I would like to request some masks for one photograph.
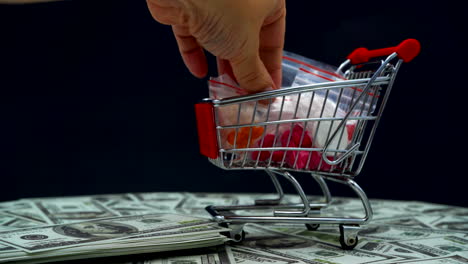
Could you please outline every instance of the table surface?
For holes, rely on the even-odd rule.
[[[247,237],[240,243],[229,243],[215,247],[149,254],[71,261],[66,263],[162,263],[174,264],[219,263],[344,263],[348,264],[357,263],[468,263],[468,208],[414,201],[403,201],[370,199],[374,216],[369,224],[361,226],[358,233],[359,243],[353,250],[342,250],[339,245],[339,225],[322,224],[317,231],[308,231],[303,224],[247,224],[244,228]],[[25,199],[0,203],[0,234],[8,230],[54,224],[72,223],[105,217],[153,214],[158,213],[173,213],[205,218],[211,218],[204,208],[209,205],[229,205],[252,204],[255,199],[264,199],[275,198],[274,194],[179,193],[173,192],[159,193],[132,193],[69,197],[57,197]],[[359,217],[364,213],[361,201],[355,198],[341,197],[334,197],[330,206],[321,210],[322,215],[332,216]],[[284,203],[299,203],[299,196],[287,194],[283,199]],[[4,249],[9,247],[8,243],[0,242],[0,254]],[[235,213],[248,215],[253,213],[248,211],[241,211]],[[311,197],[311,200],[320,200],[320,197]],[[264,212],[271,215],[271,211]]]

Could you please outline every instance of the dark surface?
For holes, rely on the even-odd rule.
[[[0,201],[28,197],[152,191],[264,192],[273,190],[266,175],[249,171],[229,172],[216,168],[198,153],[193,104],[207,95],[206,79],[197,79],[189,74],[180,57],[169,27],[158,24],[151,18],[144,1],[102,1],[91,3],[66,1],[54,3],[23,6],[0,6],[0,174],[1,186]],[[364,169],[357,179],[370,198],[418,200],[468,206],[465,194],[467,184],[465,164],[468,132],[465,124],[467,88],[465,82],[462,26],[459,8],[446,3],[424,4],[396,2],[383,6],[374,1],[331,5],[320,1],[288,1],[287,31],[285,49],[335,65],[340,64],[345,56],[355,48],[362,46],[372,49],[395,45],[405,38],[418,38],[422,44],[422,53],[412,62],[402,66]],[[332,185],[332,195],[349,195],[341,186]],[[210,73],[214,76],[216,69],[210,56]]]

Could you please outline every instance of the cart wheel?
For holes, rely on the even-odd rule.
[[[244,230],[243,230],[239,233],[235,234],[234,233],[232,238],[234,242],[238,243],[243,241],[244,240],[246,235]]]
[[[351,250],[355,248],[355,247],[358,243],[358,239],[357,232],[350,232],[348,231],[358,230],[356,229],[360,227],[358,226],[347,226],[341,225],[339,226],[340,232],[340,238],[339,238],[342,249],[347,250]]]
[[[232,239],[233,242],[238,243],[242,242],[245,238],[246,235],[244,230],[242,230],[242,231],[238,233],[228,232],[221,232],[223,233],[220,233],[228,238]]]
[[[305,225],[307,229],[307,230],[311,231],[315,231],[319,228],[320,224],[305,224]]]
[[[246,234],[242,227],[244,226],[230,225],[227,223],[221,223],[218,225],[222,227],[229,228],[229,226],[232,230],[219,233],[231,239],[232,239],[233,242],[237,243],[242,242],[245,238]]]
[[[355,247],[358,243],[358,239],[357,235],[355,238],[348,238],[346,242],[345,239],[345,238],[342,234],[340,237],[340,243],[343,250],[351,250],[355,248]]]

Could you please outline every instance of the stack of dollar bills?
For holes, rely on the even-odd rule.
[[[129,193],[105,195],[72,197],[29,199],[0,203],[0,262],[17,263],[43,263],[63,260],[66,264],[75,262],[70,260],[87,258],[78,263],[143,264],[304,264],[417,263],[425,264],[444,263],[468,263],[468,208],[415,201],[371,200],[375,218],[367,225],[362,226],[358,234],[359,244],[352,250],[341,250],[339,243],[339,229],[337,225],[322,224],[317,231],[308,231],[304,225],[284,224],[249,224],[244,227],[246,238],[240,243],[224,243],[227,239],[219,233],[227,230],[210,221],[211,217],[204,208],[208,205],[231,205],[250,204],[256,199],[276,198],[274,194],[170,193]],[[364,213],[360,199],[334,197],[332,205],[322,210],[323,214],[334,216],[360,216]],[[284,203],[296,203],[300,201],[299,196],[287,194],[284,198]],[[238,214],[248,214],[253,212],[244,211]],[[107,257],[98,259],[94,257]]]
[[[206,247],[222,244],[228,239],[219,233],[229,229],[220,227],[207,218],[194,217],[180,212],[165,212],[159,208],[151,207],[151,201],[145,204],[132,200],[132,196],[110,198],[106,201],[97,197],[79,197],[24,200],[0,204],[0,262],[28,260],[35,263],[74,259],[122,255]],[[109,203],[116,203],[120,206],[113,206]],[[146,210],[138,210],[144,207]]]

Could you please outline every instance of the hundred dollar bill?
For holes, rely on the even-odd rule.
[[[30,202],[24,202],[26,203],[22,203],[20,207],[16,208],[4,209],[6,210],[1,211],[2,214],[6,214],[9,215],[29,221],[36,222],[40,224],[51,224],[41,210],[38,209],[34,203]]]
[[[7,253],[14,252],[18,252],[19,250],[13,247],[6,245],[4,245],[0,243],[0,256],[4,256]]]
[[[105,194],[101,195],[83,196],[86,197],[88,197],[95,201],[99,202],[101,204],[106,205],[110,204],[114,202],[125,201],[132,201],[133,199],[133,197],[128,193],[122,193],[120,194]],[[83,197],[82,195],[80,198],[84,198]]]
[[[221,227],[210,222],[211,223],[206,223],[201,225],[197,225],[186,227],[171,229],[167,231],[161,231],[154,233],[149,233],[135,236],[131,236],[121,239],[126,241],[134,239],[144,239],[142,238],[152,239],[156,237],[167,237],[176,235],[177,236],[183,235],[188,236],[192,234],[198,235],[206,233],[219,233],[228,231],[231,229]]]
[[[304,263],[298,260],[286,258],[264,252],[260,252],[245,248],[233,246],[231,250],[236,263],[241,264],[283,264]]]
[[[205,208],[175,208],[175,210],[177,213],[190,215],[203,218],[211,219],[212,217],[206,210]]]
[[[15,229],[23,228],[32,227],[43,225],[38,223],[39,222],[27,220],[10,215],[0,214],[0,231]]]
[[[20,201],[27,201],[25,202],[34,201],[55,200],[60,199],[81,200],[85,199],[89,199],[93,200],[98,201],[101,203],[105,203],[117,200],[132,200],[132,197],[127,193],[119,193],[117,194],[100,194],[92,195],[70,196],[66,196],[62,197],[62,196],[40,197],[27,198],[19,200]]]
[[[375,224],[382,225],[393,225],[410,227],[417,228],[431,228],[425,221],[421,221],[416,217],[418,216],[404,216],[402,217],[398,217],[373,220],[374,225]],[[427,216],[425,218],[431,218],[434,216]]]
[[[175,198],[177,200],[178,196],[184,196],[177,193],[168,193],[164,195],[161,193],[129,193],[124,196],[128,199],[115,199],[105,202],[100,201],[100,203],[106,207],[110,211],[117,215],[123,216],[134,215],[138,215],[154,213],[159,213],[163,212],[168,213],[173,213],[176,211],[173,209],[175,205],[171,203]],[[169,197],[164,198],[165,196]]]
[[[413,250],[386,242],[381,242],[371,241],[366,239],[362,239],[358,244],[355,249],[358,249],[367,252],[372,252],[390,256],[394,257],[398,259],[407,260],[414,259],[418,259],[427,257],[427,255],[420,252],[416,250]]]
[[[410,202],[400,203],[401,208],[409,213],[416,213],[419,215],[429,215],[433,214],[440,215],[465,216],[468,216],[468,208],[460,207],[456,206],[446,205],[431,203],[425,202],[414,201]]]
[[[447,215],[423,215],[407,217],[401,217],[390,219],[386,219],[378,220],[374,221],[374,223],[386,225],[397,225],[413,227],[417,227],[428,228],[438,230],[444,230],[460,232],[464,233],[468,233],[468,217]]]
[[[403,226],[379,225],[371,224],[369,225],[362,226],[362,229],[358,233],[359,236],[380,240],[387,241],[391,241],[410,240],[426,238],[434,238],[446,236],[455,233],[447,230],[436,230],[425,228],[415,228]]]
[[[302,262],[311,264],[326,263],[344,263],[348,264],[367,263],[394,259],[394,257],[381,254],[365,252],[358,250],[343,250],[338,247],[309,239],[276,232],[257,225],[249,225],[246,230],[248,231],[246,239],[238,247],[254,250],[258,252],[266,253],[285,258],[298,260]]]
[[[239,205],[239,200],[236,195],[225,194],[203,193],[191,193],[187,199],[182,206],[182,208],[198,208],[203,209],[207,206],[212,205],[224,206],[231,205]]]
[[[9,223],[14,220],[17,219],[16,217],[11,215],[5,214],[0,213],[0,231],[2,228],[2,226],[8,226]]]
[[[0,202],[0,212],[6,210],[14,210],[28,208],[30,207],[30,203],[26,201],[22,201],[21,200],[17,201],[12,201],[4,202]]]
[[[375,241],[367,238],[359,237],[359,242],[355,248],[364,252],[380,254],[386,256],[390,256],[396,259],[414,259],[423,257],[427,257],[427,255],[411,250],[387,243]],[[324,233],[315,231],[311,231],[297,225],[294,226],[290,225],[277,225],[273,226],[265,226],[265,228],[281,233],[285,233],[291,235],[322,242],[331,245],[335,245],[336,247],[340,247],[339,239],[340,235],[339,230],[336,230],[336,233]]]
[[[157,213],[165,212],[166,213],[170,213],[174,211],[174,210],[167,208],[166,209],[168,210],[158,210],[143,203],[138,201],[120,201],[115,203],[114,202],[111,206],[107,206],[107,209],[113,213],[120,216],[142,215],[146,214]]]
[[[162,203],[153,202],[131,201],[122,201],[113,204],[107,207],[108,210],[118,215],[122,216],[135,215],[139,215],[157,213],[176,213],[176,210],[170,205],[166,205]]]
[[[146,259],[127,262],[122,262],[106,261],[106,263],[113,264],[235,264],[230,248],[226,246],[219,246],[215,247],[208,247],[196,249],[188,249],[175,252],[159,253],[153,258],[151,256],[147,256]],[[138,259],[142,259],[139,256]]]
[[[464,264],[468,263],[468,258],[462,256],[456,255],[452,255],[448,256],[440,257],[421,259],[408,261],[400,261],[394,263],[408,263],[427,264],[442,264],[440,263],[447,264]]]
[[[152,215],[121,217],[111,219],[95,220],[83,222],[43,227],[31,228],[0,232],[0,242],[28,252],[38,252],[47,250],[58,249],[87,244],[104,240],[120,238],[139,235],[170,229],[207,223],[208,220],[181,215],[161,214]]]
[[[25,220],[35,222],[39,224],[51,224],[49,223],[48,223],[46,218],[41,216],[43,214],[30,210],[32,209],[22,209],[24,210],[10,211],[4,211],[3,214],[11,215],[12,216]]]
[[[216,246],[221,244],[226,240],[220,235],[209,238],[198,238],[190,240],[178,241],[174,241],[169,243],[161,244],[148,243],[140,245],[132,245],[128,248],[123,244],[114,244],[111,246],[103,247],[103,245],[87,246],[62,250],[57,250],[41,252],[31,255],[21,252],[15,256],[10,256],[0,259],[0,263],[2,262],[21,261],[22,264],[50,262],[84,259],[88,259],[85,263],[100,263],[101,261],[94,258],[110,257],[114,256],[131,255],[168,251],[174,251],[179,250],[200,248]]]
[[[211,218],[210,214],[204,209],[210,205],[218,205],[216,206],[225,205],[239,205],[239,199],[236,195],[228,194],[204,193],[189,193],[184,201],[176,206],[175,210],[181,213],[186,214],[193,215],[198,217]]]
[[[172,209],[176,207],[186,199],[189,194],[187,193],[176,193],[162,192],[160,193],[130,193],[129,196],[135,201],[149,202],[153,202],[162,203],[167,205],[171,205]]]
[[[113,217],[118,215],[110,211],[104,206],[90,197],[70,197],[70,198],[34,200],[33,203],[52,224],[61,224],[77,222],[88,220]]]
[[[443,237],[433,238],[420,239],[405,241],[400,241],[390,242],[391,244],[423,254],[427,257],[433,257],[442,256],[465,251],[468,252],[468,238],[464,238],[462,235],[448,235]]]
[[[233,258],[230,248],[223,246],[218,247],[213,247],[194,250],[188,250],[180,252],[176,255],[171,255],[160,257],[155,259],[147,260],[140,263],[144,264],[237,264]]]
[[[458,233],[453,231],[447,230],[437,230],[426,228],[416,228],[404,226],[388,225],[369,224],[361,226],[361,230],[358,232],[358,236],[361,237],[368,238],[369,240],[380,241],[389,241],[410,240],[426,238],[431,238],[442,237],[448,235]],[[325,226],[319,228],[318,232],[333,234],[337,234],[338,230],[338,226]]]

